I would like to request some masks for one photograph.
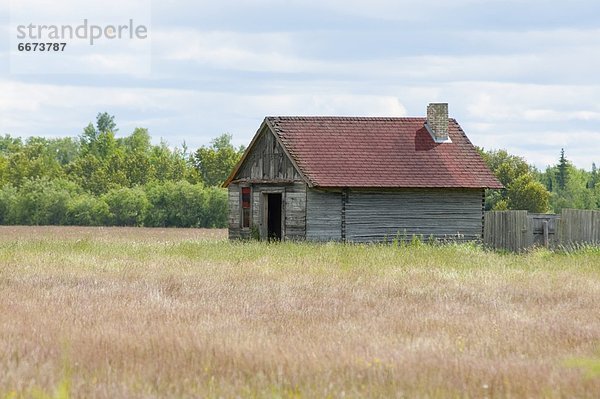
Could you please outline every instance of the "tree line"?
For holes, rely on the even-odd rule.
[[[504,186],[505,190],[486,190],[485,210],[506,210],[510,209],[525,210],[535,213],[560,213],[563,208],[586,209],[600,209],[600,175],[594,162],[591,166],[591,171],[577,168],[567,158],[563,148],[560,153],[556,164],[547,167],[542,171],[527,163],[525,159],[511,154],[504,150],[493,150],[487,151],[479,149],[482,156],[488,166]]]
[[[99,113],[95,124],[90,123],[77,138],[54,138],[32,137],[25,140],[8,135],[0,136],[0,224],[39,225],[97,225],[168,227],[225,227],[227,222],[227,193],[220,186],[241,156],[244,147],[236,148],[231,144],[231,135],[224,134],[213,140],[210,146],[204,146],[190,154],[185,143],[179,148],[172,149],[164,142],[153,146],[147,129],[137,128],[129,135],[121,138],[115,136],[118,130],[114,117],[106,113]]]
[[[54,138],[32,137],[25,140],[8,135],[0,136],[0,224],[27,225],[102,225],[168,227],[225,227],[227,223],[227,193],[220,186],[243,154],[244,147],[233,147],[230,135],[224,134],[212,140],[211,144],[190,152],[185,143],[179,148],[172,149],[164,142],[153,146],[147,129],[137,128],[128,136],[117,138],[118,129],[113,116],[101,112],[76,138]],[[485,204],[486,210],[524,209],[536,213],[559,212],[564,208],[600,209],[600,175],[594,163],[590,171],[574,167],[562,150],[555,164],[540,171],[521,157],[509,154],[506,150],[479,150],[484,160],[504,186],[505,190],[487,190]]]

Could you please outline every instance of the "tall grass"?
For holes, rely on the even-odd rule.
[[[600,378],[596,370],[600,355],[600,252],[591,248],[569,253],[554,253],[542,250],[523,255],[489,253],[473,245],[346,245],[336,244],[227,242],[224,231],[78,228],[0,228],[0,397],[29,397],[37,393],[78,397],[549,397],[598,397]]]

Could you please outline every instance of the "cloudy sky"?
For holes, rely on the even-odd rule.
[[[194,0],[0,0],[0,134],[59,136],[75,136],[102,110],[115,115],[122,134],[129,134],[135,126],[147,127],[156,142],[162,138],[175,147],[184,141],[192,148],[205,144],[223,132],[233,133],[235,144],[247,144],[265,115],[322,115],[423,116],[428,102],[448,102],[451,116],[459,121],[474,144],[488,148],[504,148],[542,167],[557,161],[561,147],[576,165],[590,170],[592,162],[600,163],[600,2],[589,0],[448,0],[289,0],[202,1]],[[129,19],[149,25],[149,39],[136,41],[101,41],[97,44],[73,43],[64,54],[18,54],[15,24],[78,24],[85,18],[100,25],[126,23]]]

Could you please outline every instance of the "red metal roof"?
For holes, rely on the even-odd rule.
[[[378,118],[356,117],[267,117],[266,121],[281,141],[298,166],[301,173],[316,187],[393,188],[401,187],[430,188],[491,188],[498,189],[503,187],[486,165],[455,119],[449,119],[449,133],[452,143],[436,144],[424,125],[426,118]]]

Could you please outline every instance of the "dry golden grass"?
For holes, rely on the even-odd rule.
[[[590,249],[571,254],[554,254],[543,250],[520,256],[489,253],[472,246],[377,246],[241,243],[227,243],[224,231],[72,228],[0,228],[0,398],[42,396],[94,398],[145,397],[498,397],[598,397],[600,393],[600,250]]]

